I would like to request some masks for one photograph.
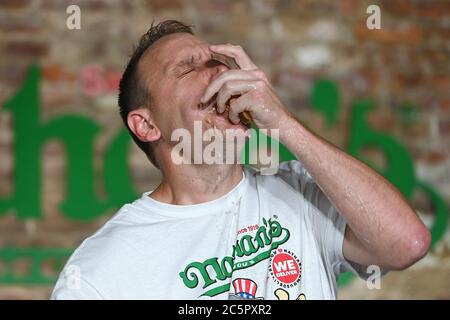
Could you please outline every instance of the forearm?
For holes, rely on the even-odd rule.
[[[302,163],[328,198],[343,216],[354,234],[367,251],[377,258],[382,263],[389,265],[397,261],[401,264],[406,264],[424,254],[428,248],[429,238],[428,231],[397,189],[383,177],[363,163],[347,154],[309,131],[294,118],[290,118],[283,126],[280,132],[280,140]]]

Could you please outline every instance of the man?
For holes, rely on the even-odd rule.
[[[352,271],[365,279],[372,274],[366,267],[374,265],[384,271],[405,269],[423,257],[430,247],[430,234],[397,189],[373,170],[312,133],[288,111],[277,96],[264,73],[255,65],[241,47],[227,44],[212,46],[193,35],[191,28],[177,21],[166,21],[151,28],[142,38],[125,71],[120,85],[119,106],[125,123],[135,141],[162,173],[162,181],[154,191],[144,193],[140,199],[125,205],[96,233],[82,243],[69,260],[56,285],[52,298],[63,299],[336,299],[336,279],[341,272]],[[280,140],[299,160],[281,163],[275,175],[262,175],[257,170],[238,164],[175,163],[172,152],[177,142],[171,140],[173,131],[182,128],[193,134],[195,121],[200,121],[205,129],[247,131],[241,116],[245,112],[250,113],[254,124],[261,129],[278,129]],[[231,69],[213,56],[232,57],[240,69]],[[186,151],[185,159],[195,156]]]

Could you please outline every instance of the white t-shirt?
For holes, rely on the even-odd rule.
[[[352,271],[362,277],[367,277],[362,266],[351,265],[343,256],[343,240],[346,223],[299,161],[281,162],[277,175],[262,175],[253,168],[244,167],[244,179],[224,196],[209,202],[193,205],[172,205],[156,201],[148,196],[150,192],[144,193],[140,199],[125,205],[99,230],[81,244],[68,261],[52,293],[52,299],[294,299],[336,299],[336,279],[341,272]]]

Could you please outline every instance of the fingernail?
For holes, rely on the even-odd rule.
[[[205,103],[205,99],[203,96],[200,100],[201,103]]]

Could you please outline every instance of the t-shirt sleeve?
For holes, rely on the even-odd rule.
[[[88,282],[81,277],[79,277],[70,270],[65,269],[61,274],[57,282],[51,295],[50,300],[102,300],[104,299],[100,293]]]
[[[293,186],[297,189],[304,198],[306,203],[305,208],[306,218],[315,240],[326,266],[332,270],[336,280],[342,272],[352,272],[363,279],[367,279],[372,273],[367,273],[367,266],[360,265],[349,261],[343,256],[343,247],[345,231],[347,225],[345,219],[338,211],[325,194],[315,182],[309,173],[299,161],[295,160],[287,162],[281,163],[279,173]]]

